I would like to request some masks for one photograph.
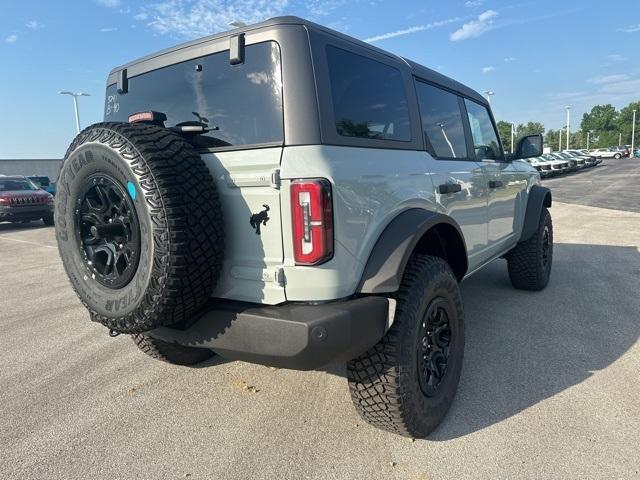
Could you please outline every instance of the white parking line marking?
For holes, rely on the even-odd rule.
[[[13,238],[0,235],[0,239],[8,240],[16,242],[25,243],[42,247],[51,248],[58,248],[50,245],[46,245],[34,242],[23,240]]]

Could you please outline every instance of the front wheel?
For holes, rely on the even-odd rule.
[[[621,158],[621,154],[618,153],[614,155],[615,160],[616,159],[620,159]]]
[[[553,257],[553,227],[550,213],[547,208],[542,208],[538,228],[533,236],[527,240],[520,243],[507,254],[509,276],[513,286],[518,289],[538,291],[546,287],[549,281]]]
[[[46,214],[42,219],[44,223],[44,225],[49,226],[54,226],[54,218],[53,214]]]
[[[462,300],[456,278],[446,262],[438,257],[416,255],[408,262],[400,288],[392,297],[397,301],[394,323],[384,337],[367,352],[347,364],[348,381],[352,400],[357,411],[365,421],[376,427],[398,434],[415,438],[424,438],[438,426],[445,416],[454,398],[461,372],[464,348],[464,329]]]

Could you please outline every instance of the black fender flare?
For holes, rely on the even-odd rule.
[[[527,240],[533,236],[538,228],[541,212],[544,207],[550,208],[552,204],[552,196],[549,188],[538,185],[533,185],[530,190],[528,197],[527,204],[523,226],[519,242],[522,242]]]
[[[397,291],[400,285],[405,268],[411,255],[421,239],[430,229],[440,224],[445,224],[455,228],[465,250],[464,267],[465,273],[467,268],[466,245],[460,228],[455,220],[446,215],[418,208],[412,208],[401,213],[394,218],[381,233],[370,254],[362,275],[357,291],[359,293],[385,293]],[[464,272],[459,279],[464,276]]]

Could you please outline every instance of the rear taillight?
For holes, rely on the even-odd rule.
[[[331,190],[330,183],[325,179],[315,179],[313,180],[296,180],[291,183],[291,196],[294,254],[296,265],[315,265],[325,262],[333,256],[333,222]]]
[[[6,197],[1,197],[0,195],[0,205],[6,205],[10,204],[10,199]]]

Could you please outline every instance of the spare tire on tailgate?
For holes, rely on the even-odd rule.
[[[200,156],[190,144],[177,134],[165,128],[143,123],[100,123],[88,127],[77,136],[66,153],[59,177],[55,211],[56,236],[61,257],[72,286],[94,320],[119,333],[138,333],[188,320],[204,305],[216,284],[222,265],[224,238],[221,206],[213,178]]]

